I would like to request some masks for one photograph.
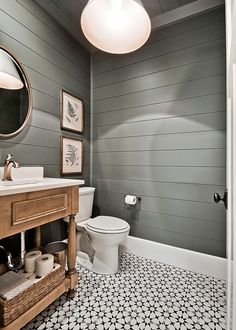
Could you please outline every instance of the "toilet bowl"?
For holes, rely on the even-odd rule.
[[[86,232],[89,242],[90,247],[95,251],[92,260],[85,254],[86,248],[82,243],[78,242],[80,247],[80,251],[77,251],[77,259],[80,264],[96,273],[103,274],[115,274],[119,269],[119,260],[118,253],[119,245],[125,240],[129,233],[130,227],[127,222],[119,218],[108,216],[98,216],[94,218],[90,218],[92,213],[93,200],[95,188],[91,187],[83,187],[79,189],[79,212],[76,216],[75,219],[77,227],[80,231],[82,226]],[[81,240],[81,234],[77,233],[78,240]]]

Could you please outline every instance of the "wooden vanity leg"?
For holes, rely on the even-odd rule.
[[[69,222],[68,241],[68,249],[67,256],[68,270],[67,275],[70,279],[70,287],[68,292],[68,296],[69,298],[73,298],[75,294],[75,285],[76,287],[78,277],[77,272],[75,268],[76,262],[76,231],[75,216],[73,213],[69,218]]]
[[[40,226],[39,226],[35,228],[34,239],[35,243],[35,247],[38,249],[41,248],[41,230]]]

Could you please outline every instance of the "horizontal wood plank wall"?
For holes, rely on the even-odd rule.
[[[84,170],[82,176],[72,176],[76,178],[83,178],[88,185],[90,164],[90,54],[73,39],[42,9],[33,0],[0,0],[0,44],[11,50],[23,65],[29,77],[32,86],[33,100],[33,111],[31,120],[26,129],[19,135],[9,140],[0,140],[0,161],[2,165],[7,153],[12,153],[17,161],[22,165],[43,165],[45,170],[45,176],[52,177],[60,177],[60,136],[63,135],[81,138],[84,140]],[[85,135],[71,133],[60,129],[60,92],[62,88],[82,98],[85,105]],[[54,224],[50,224],[50,231],[57,230]]]
[[[90,58],[88,53],[65,32],[58,25],[52,18],[33,1],[29,0],[10,0],[8,1],[1,1],[0,22],[0,43],[12,51],[23,65],[28,75],[32,86],[33,96],[33,111],[31,121],[25,130],[19,135],[9,140],[0,141],[1,153],[1,164],[7,152],[11,152],[22,165],[44,165],[46,176],[60,177],[60,137],[62,134],[85,139],[85,162],[83,178],[88,179],[89,175],[90,106]],[[85,135],[71,133],[60,129],[60,91],[62,88],[82,98],[85,104]]]
[[[139,50],[131,54],[118,56],[100,53],[93,57],[94,86],[93,147],[93,183],[96,188],[96,203],[99,207],[101,214],[117,216],[125,219],[131,224],[131,235],[218,256],[225,256],[225,209],[220,205],[215,205],[212,200],[214,191],[223,192],[225,187],[225,119],[226,115],[225,98],[225,48],[224,9],[218,9],[153,32],[148,43]],[[142,197],[142,201],[136,209],[127,209],[124,204],[124,194],[134,194]]]

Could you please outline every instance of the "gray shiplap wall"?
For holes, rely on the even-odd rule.
[[[96,202],[102,214],[117,216],[129,220],[132,235],[143,238],[218,256],[225,256],[225,211],[223,207],[212,203],[213,191],[223,191],[225,186],[225,48],[224,9],[218,9],[153,32],[147,45],[134,53],[128,55],[116,56],[100,53],[93,58],[94,87],[93,144],[93,183],[96,188]],[[136,210],[127,209],[124,204],[124,194],[132,194],[141,196],[142,200]]]
[[[45,176],[60,177],[60,135],[79,137],[84,139],[84,166],[83,177],[88,185],[89,178],[90,114],[90,55],[73,39],[42,9],[33,0],[0,0],[0,44],[11,50],[23,65],[29,77],[32,86],[33,98],[33,111],[31,120],[26,129],[18,136],[9,140],[0,141],[0,163],[2,164],[7,153],[12,153],[17,161],[22,165],[43,165],[45,170]],[[60,130],[60,92],[62,88],[82,98],[85,105],[85,132],[83,136]],[[49,232],[58,231],[60,227],[50,224]]]

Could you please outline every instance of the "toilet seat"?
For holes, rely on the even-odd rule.
[[[98,216],[96,217],[88,220],[86,224],[86,228],[90,231],[107,234],[108,233],[112,233],[116,234],[121,233],[128,231],[129,231],[130,227],[128,223],[125,221],[119,218],[107,216]]]

